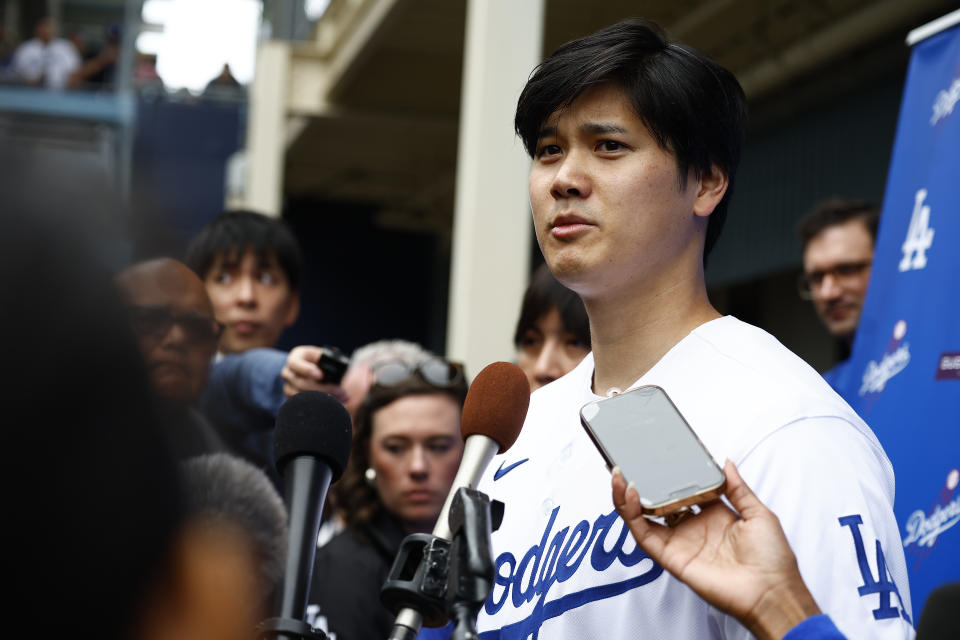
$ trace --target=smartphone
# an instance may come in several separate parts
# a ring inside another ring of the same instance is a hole
[[[725,488],[725,475],[662,388],[650,385],[632,389],[614,396],[586,404],[580,411],[582,425],[610,468],[619,466],[625,478],[635,484],[643,513],[652,516],[667,516],[689,510],[688,506],[708,502],[720,496]]]
[[[330,384],[340,384],[349,364],[349,359],[340,349],[330,346],[324,346],[317,364],[323,373],[323,378],[322,382]]]

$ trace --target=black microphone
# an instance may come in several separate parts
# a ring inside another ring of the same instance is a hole
[[[282,588],[275,611],[277,616],[261,623],[260,632],[275,638],[294,638],[317,637],[304,621],[310,586],[323,505],[330,484],[340,478],[347,464],[352,438],[352,428],[349,414],[340,402],[330,395],[317,391],[304,391],[288,399],[278,411],[274,440],[274,457],[276,466],[284,478],[286,504],[289,516],[288,550]]]
[[[931,592],[918,619],[916,631],[916,640],[937,640],[960,637],[960,619],[957,615],[958,608],[960,608],[960,582],[951,582],[940,585]]]
[[[432,536],[450,541],[452,533],[449,517],[450,509],[458,490],[462,488],[475,489],[483,473],[495,454],[502,453],[511,447],[519,435],[527,413],[530,394],[529,382],[521,369],[511,363],[495,362],[482,369],[470,386],[462,411],[461,432],[465,440],[464,451],[459,469],[433,531]],[[411,640],[417,636],[423,623],[423,613],[412,606],[404,606],[397,613],[389,640]]]

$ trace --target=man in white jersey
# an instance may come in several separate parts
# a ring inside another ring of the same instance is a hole
[[[910,638],[913,630],[903,551],[892,509],[894,483],[891,465],[870,429],[814,371],[765,332],[717,312],[707,299],[703,264],[722,227],[738,160],[745,115],[745,95],[732,74],[688,47],[667,42],[656,25],[628,20],[561,47],[533,72],[517,103],[516,128],[533,160],[529,184],[536,234],[547,263],[560,282],[580,294],[590,319],[592,351],[571,373],[533,393],[525,427],[513,447],[489,466],[479,488],[507,505],[503,525],[493,535],[496,579],[477,623],[482,638],[748,638],[750,634],[739,622],[708,605],[639,550],[612,504],[610,474],[579,423],[579,409],[588,402],[636,386],[655,383],[664,389],[717,461],[732,460],[760,499],[777,514],[815,601],[848,638]]]

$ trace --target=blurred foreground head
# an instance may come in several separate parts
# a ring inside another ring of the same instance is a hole
[[[101,193],[68,194],[52,188],[0,183],[6,198],[4,215],[0,217],[0,325],[5,340],[3,400],[14,455],[12,476],[19,481],[11,492],[14,545],[22,569],[15,570],[13,595],[8,610],[31,625],[31,632],[53,631],[52,625],[103,638],[239,637],[237,624],[246,632],[246,622],[233,611],[228,618],[215,604],[224,595],[199,586],[205,577],[226,573],[204,550],[214,546],[186,525],[177,470],[157,422],[154,399],[136,343],[103,261],[117,248],[105,245],[96,222],[107,198]],[[212,595],[209,602],[192,596],[197,591]],[[51,620],[50,630],[37,623]]]
[[[260,619],[268,617],[267,608],[282,579],[287,555],[287,514],[282,499],[265,473],[247,461],[225,453],[216,453],[190,459],[182,464],[182,475],[188,511],[192,519],[233,539],[237,565],[250,567],[247,575],[256,578],[248,583],[253,599],[260,601],[262,606]]]
[[[49,208],[34,192],[19,200],[13,192],[13,207],[0,219],[0,300],[0,324],[5,341],[3,406],[13,412],[16,464],[30,465],[15,475],[29,482],[13,496],[22,503],[14,535],[21,538],[29,569],[23,579],[34,588],[14,590],[26,601],[12,611],[37,613],[21,617],[27,620],[46,619],[56,609],[58,621],[91,621],[99,637],[129,637],[136,622],[137,611],[165,564],[182,517],[175,471],[156,422],[153,400],[137,347],[92,238],[65,217],[50,213],[69,209]]]

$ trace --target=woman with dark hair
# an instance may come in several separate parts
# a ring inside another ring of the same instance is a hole
[[[526,373],[532,391],[564,375],[575,367],[591,351],[589,323],[583,303],[577,294],[560,284],[544,263],[535,272],[525,293],[514,339],[517,350],[517,365]]]
[[[464,444],[460,432],[460,416],[467,389],[462,366],[435,357],[414,368],[400,360],[377,363],[374,368],[374,383],[356,415],[353,446],[347,471],[333,489],[335,503],[346,523],[346,529],[317,551],[309,602],[320,607],[314,624],[347,640],[381,639],[389,636],[394,618],[380,603],[379,593],[404,536],[415,532],[431,533],[459,466]]]

